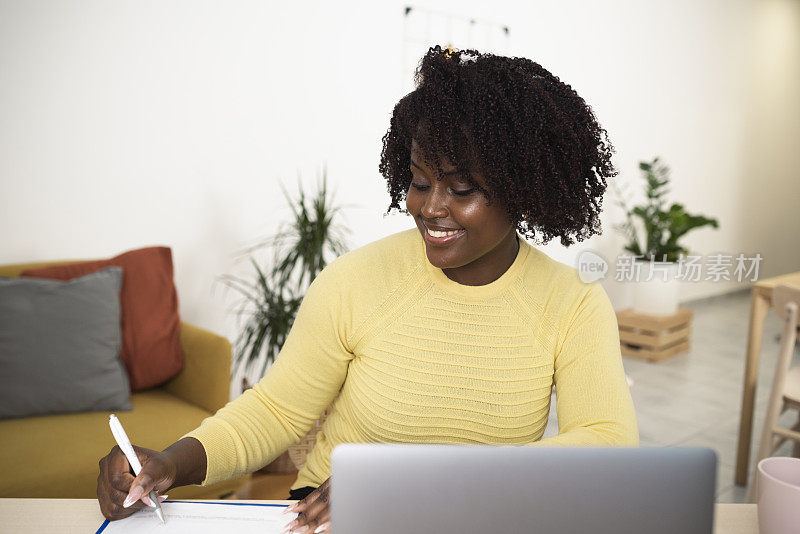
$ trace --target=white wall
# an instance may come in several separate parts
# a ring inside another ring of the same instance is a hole
[[[234,263],[236,253],[290,217],[277,181],[296,191],[297,172],[308,190],[325,161],[336,204],[350,204],[345,222],[352,228],[351,249],[413,225],[406,215],[381,216],[389,202],[385,184],[376,167],[392,107],[411,83],[403,66],[403,2],[282,3],[259,1],[80,1],[4,0],[0,8],[0,264],[48,259],[105,257],[136,247],[161,244],[173,247],[182,318],[234,338],[237,330],[229,310],[235,300],[213,281],[222,273],[247,271]],[[684,240],[693,253],[762,254],[761,277],[800,269],[800,179],[800,99],[800,4],[792,0],[616,1],[567,0],[531,2],[422,2],[415,4],[509,25],[511,32],[508,53],[533,58],[571,85],[590,103],[616,148],[620,180],[639,185],[638,162],[659,155],[673,168],[672,200],[683,202],[689,211],[719,218],[721,229],[697,231]],[[580,250],[591,248],[614,260],[623,242],[609,225],[621,219],[609,192],[605,201],[604,234],[566,250],[554,241],[542,250],[571,265]],[[681,288],[684,300],[739,288],[739,283],[692,283]],[[606,284],[616,308],[627,306],[626,285]],[[431,45],[448,37],[434,24]]]

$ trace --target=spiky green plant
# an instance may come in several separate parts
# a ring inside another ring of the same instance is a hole
[[[257,370],[253,367],[265,351],[266,356],[258,372],[261,376],[270,362],[274,361],[291,329],[297,312],[309,285],[328,263],[348,251],[343,235],[351,230],[336,225],[333,218],[342,208],[329,205],[326,168],[323,166],[321,187],[309,207],[306,202],[306,196],[298,177],[299,198],[295,201],[290,197],[281,182],[281,188],[294,216],[290,224],[282,223],[279,231],[241,253],[247,256],[254,271],[254,281],[231,275],[222,275],[221,281],[244,297],[237,314],[246,320],[236,341],[233,361],[234,369],[244,371],[245,378]],[[261,267],[252,254],[266,247],[272,248],[273,256],[271,264]]]
[[[630,208],[622,192],[615,186],[618,199],[617,203],[625,212],[626,218],[625,222],[614,226],[615,230],[620,231],[628,240],[625,250],[646,260],[676,262],[682,254],[687,255],[689,250],[679,244],[678,240],[692,230],[706,226],[718,227],[718,221],[701,215],[692,215],[687,212],[682,204],[674,203],[665,210],[666,202],[665,196],[668,192],[669,168],[659,161],[659,157],[655,157],[652,162],[639,162],[639,168],[646,183],[646,203]],[[640,241],[637,229],[637,222],[644,228],[644,240]]]

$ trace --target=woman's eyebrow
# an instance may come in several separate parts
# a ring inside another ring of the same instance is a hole
[[[443,176],[453,175],[455,174],[459,174],[459,170],[451,170],[453,171],[448,171],[443,173]],[[418,164],[412,159],[411,160],[411,164],[415,167],[424,172],[426,171]]]

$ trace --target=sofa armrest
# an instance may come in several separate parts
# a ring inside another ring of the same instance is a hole
[[[181,322],[180,333],[180,341],[183,352],[184,362],[183,368],[179,374],[163,386],[164,390],[191,403],[214,413],[229,401],[231,374],[231,345],[226,338],[185,322]]]

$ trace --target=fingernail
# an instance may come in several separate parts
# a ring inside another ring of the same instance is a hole
[[[315,529],[314,534],[318,534],[327,531],[329,528],[329,522],[328,524],[327,522],[322,524]]]
[[[155,505],[150,498],[149,495],[143,495],[141,498],[141,499],[146,505],[150,507],[155,508]]]
[[[290,506],[286,508],[282,511],[282,514],[288,514],[293,511],[293,508],[294,507]]]
[[[168,495],[163,495],[158,497],[159,501],[162,502],[168,499]]]
[[[134,503],[142,496],[143,490],[140,486],[135,486],[130,489],[130,491],[123,504],[124,509],[125,508],[129,507]]]
[[[298,534],[302,534],[309,531],[309,527],[307,525],[303,525],[295,532]]]

